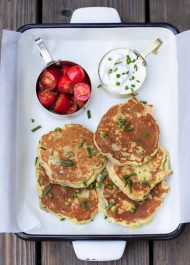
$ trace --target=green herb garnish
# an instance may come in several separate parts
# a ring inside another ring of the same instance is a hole
[[[106,172],[102,173],[102,174],[99,180],[99,183],[103,183],[103,182],[108,175],[108,174],[109,173]]]
[[[150,134],[148,132],[144,131],[143,134],[144,137],[146,137]]]
[[[116,72],[118,69],[119,68],[115,68],[114,72]]]
[[[126,124],[126,120],[119,117],[117,117],[117,120],[119,128],[123,128]]]
[[[70,167],[75,165],[75,162],[71,160],[60,160],[64,165],[66,167]]]
[[[86,188],[87,186],[87,181],[85,181],[87,180],[83,181],[83,184]]]
[[[134,68],[137,72],[138,71],[138,67],[135,63]]]
[[[108,72],[110,74],[114,71],[110,68]]]
[[[134,205],[133,205],[130,210],[132,213],[135,213],[137,209],[138,208]]]
[[[55,128],[54,132],[55,130],[55,132],[59,131],[63,131],[62,130],[60,127],[56,127],[58,128]]]
[[[123,63],[120,61],[116,62],[113,64],[116,65]]]
[[[45,151],[47,149],[43,147],[41,145],[40,148],[41,149]]]
[[[81,202],[81,205],[84,210],[87,210],[88,209],[87,204],[87,203],[85,200]]]
[[[87,110],[87,115],[88,119],[91,119],[91,114],[90,110]]]
[[[31,122],[34,123],[35,121],[35,119],[31,119]]]
[[[116,82],[115,86],[116,84],[116,86],[120,86],[120,82]]]
[[[135,79],[134,75],[133,77],[132,75],[131,78],[129,80],[131,81]]]
[[[76,192],[72,192],[71,194],[72,198],[77,198],[77,193]]]
[[[105,216],[104,219],[107,219],[109,217]]]
[[[127,76],[129,73],[129,71],[127,71],[126,74]]]
[[[147,101],[142,100],[144,101],[140,101],[141,103],[146,105],[147,103]]]
[[[135,130],[134,129],[134,127],[129,126],[131,125],[126,125],[128,126],[125,126],[124,130],[128,132]]]
[[[50,183],[49,185],[47,185],[44,189],[42,193],[42,197],[43,197],[47,196],[50,191],[51,191],[53,187]]]
[[[165,168],[167,160],[167,154],[163,163],[163,170],[165,170]]]
[[[40,125],[36,127],[31,130],[33,132],[34,132],[40,129],[41,128],[43,127]]]
[[[94,152],[94,149],[90,147],[87,147],[87,149],[88,157],[92,157]]]
[[[102,137],[104,138],[108,136],[109,134],[109,132],[108,131],[104,131],[103,133],[102,131]]]
[[[35,159],[35,166],[37,163],[39,158],[37,156]]]
[[[125,186],[128,185],[128,186],[131,194],[132,191],[132,187],[133,183],[132,179],[130,179],[130,177],[138,175],[135,173],[130,173],[132,174],[127,174],[123,176],[125,180],[126,184],[125,182]]]
[[[116,74],[116,77],[119,78],[120,78],[121,75],[120,74]]]
[[[113,184],[112,182],[109,182],[105,184],[104,187],[105,189],[110,187],[114,185]]]
[[[94,181],[94,182],[90,184],[88,188],[90,189],[94,189],[96,185],[96,181]]]
[[[130,87],[135,88],[135,85],[133,84],[130,85],[132,86]]]
[[[66,219],[62,217],[61,219],[60,217],[60,221],[64,221]]]
[[[133,59],[132,62],[133,63],[137,60]]]
[[[126,84],[125,89],[126,90],[130,89],[129,88]]]
[[[96,87],[98,88],[102,87],[102,84],[100,84]]]
[[[110,210],[114,204],[112,203],[108,203],[108,206],[107,204],[106,209]]]
[[[125,56],[127,57],[126,62],[128,64],[132,63],[131,62],[131,59],[129,55]]]
[[[139,83],[141,82],[139,80],[135,80]]]
[[[111,61],[111,58],[109,56],[108,60]]]

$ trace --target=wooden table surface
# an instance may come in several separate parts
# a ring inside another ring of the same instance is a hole
[[[1,29],[10,29],[15,30],[22,25],[30,23],[69,22],[73,11],[77,8],[91,6],[107,6],[116,8],[121,16],[123,22],[167,22],[173,24],[181,31],[183,31],[190,28],[190,0],[98,0],[15,0],[0,0],[0,25]],[[0,234],[0,265],[32,265],[36,264],[51,265],[68,265],[97,264],[102,265],[106,262],[83,262],[78,260],[75,255],[72,246],[70,242],[27,242],[20,239],[13,234]],[[185,229],[181,235],[177,238],[169,241],[138,241],[128,242],[126,250],[122,259],[118,261],[110,262],[106,264],[131,265],[185,265],[190,264],[190,225],[186,225]]]

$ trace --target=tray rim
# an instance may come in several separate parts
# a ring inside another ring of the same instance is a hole
[[[137,235],[133,234],[129,235],[52,235],[46,234],[42,235],[36,234],[29,234],[24,232],[14,233],[20,238],[26,240],[42,241],[57,240],[72,240],[70,241],[79,240],[136,240],[145,240],[143,239],[150,240],[167,240],[172,239],[180,235],[184,229],[185,225],[183,223],[178,225],[178,227],[173,231],[169,233],[159,234],[143,234]],[[23,33],[28,30],[38,28],[77,28],[109,28],[130,27],[160,27],[169,29],[176,36],[180,31],[173,25],[169,23],[164,23],[160,22],[154,23],[149,23],[139,22],[137,23],[55,23],[33,24],[26,24],[17,29],[18,32]]]

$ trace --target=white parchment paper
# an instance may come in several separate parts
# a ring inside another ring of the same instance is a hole
[[[16,162],[16,130],[17,122],[16,118],[17,109],[16,105],[17,99],[16,85],[17,79],[16,71],[17,57],[17,44],[21,33],[10,31],[4,31],[1,50],[1,61],[0,84],[0,184],[0,232],[20,232],[16,222],[18,222],[20,227],[24,228],[24,231],[30,232],[30,229],[38,229],[42,223],[35,213],[35,208],[26,201],[24,201],[16,220]],[[190,188],[190,109],[190,84],[189,80],[190,72],[190,55],[189,51],[190,43],[190,30],[177,36],[179,71],[179,108],[179,144],[180,178],[181,176],[179,201],[180,203],[180,222],[190,222],[190,204],[189,200]],[[54,217],[48,216],[50,222],[54,221]],[[121,228],[121,233],[124,232],[124,228]],[[83,231],[82,225],[79,230]]]

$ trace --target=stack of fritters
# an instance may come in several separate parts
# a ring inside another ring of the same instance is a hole
[[[111,161],[107,165],[107,176],[102,180],[101,176],[98,177],[99,201],[99,209],[106,215],[107,219],[127,226],[138,226],[151,220],[152,216],[160,205],[164,196],[169,190],[166,186],[165,182],[165,178],[171,174],[169,167],[169,156],[165,149],[159,146],[159,136],[160,132],[156,121],[152,114],[152,106],[140,103],[136,98],[132,98],[127,103],[114,106],[108,110],[101,120],[94,137],[95,143],[100,152],[106,156]]]
[[[106,215],[106,219],[129,227],[136,227],[149,222],[169,190],[164,179],[172,173],[169,167],[169,157],[167,151],[159,145],[159,139],[160,131],[156,121],[152,114],[152,106],[140,103],[136,98],[132,98],[126,103],[111,107],[101,120],[95,133],[93,139],[93,133],[84,127],[76,124],[66,125],[62,129],[58,128],[48,133],[41,138],[38,148],[38,153],[39,159],[36,166],[37,170],[38,186],[40,201],[40,207],[63,218],[67,218],[78,223],[83,223],[91,221],[98,209]]]
[[[67,218],[78,223],[82,223],[87,222],[92,219],[98,208],[98,200],[94,182],[97,176],[104,168],[107,160],[100,153],[96,148],[93,141],[93,134],[86,128],[80,125],[72,124],[74,125],[65,125],[63,129],[58,128],[42,136],[38,148],[38,154],[39,158],[36,166],[37,170],[38,188],[41,208],[45,209],[63,218]]]

